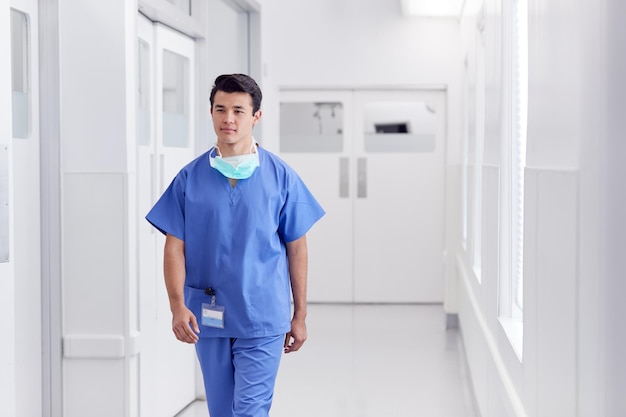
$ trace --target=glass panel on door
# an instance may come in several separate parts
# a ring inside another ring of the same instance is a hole
[[[185,148],[189,145],[189,93],[188,76],[189,60],[184,56],[168,50],[163,50],[163,83],[162,87],[163,119],[163,128],[162,137],[164,146]]]
[[[150,145],[150,104],[151,97],[150,90],[150,53],[149,44],[142,39],[138,39],[138,54],[137,61],[138,65],[137,78],[137,118],[136,122],[137,134],[137,145]]]
[[[434,152],[436,143],[436,128],[437,116],[434,108],[426,103],[421,101],[394,102],[389,100],[365,103],[363,111],[364,152],[399,152],[403,153],[420,152]]]
[[[29,78],[29,56],[28,19],[27,15],[19,11],[11,9],[11,46],[12,84],[12,107],[13,137],[21,139],[28,138],[29,134],[30,115]]]
[[[280,149],[281,153],[316,152],[341,152],[343,148],[343,105],[339,102],[312,102],[308,103],[281,103],[280,110]]]

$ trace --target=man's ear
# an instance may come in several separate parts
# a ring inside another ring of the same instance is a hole
[[[254,115],[254,120],[253,124],[255,125],[258,122],[262,115],[262,111],[259,109]]]

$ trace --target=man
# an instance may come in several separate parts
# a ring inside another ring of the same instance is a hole
[[[261,116],[261,91],[254,79],[242,74],[217,76],[210,97],[212,118],[218,144],[182,169],[146,217],[151,224],[166,235],[164,254],[164,276],[173,318],[172,327],[178,341],[195,344],[203,374],[210,417],[267,417],[271,406],[275,381],[281,354],[298,351],[307,338],[306,324],[307,251],[306,234],[312,225],[324,215],[324,211],[295,172],[278,157],[258,146],[251,133]],[[291,313],[291,294],[293,298],[293,317]]]

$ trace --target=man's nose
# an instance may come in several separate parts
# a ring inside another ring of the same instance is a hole
[[[234,121],[235,117],[235,113],[232,111],[227,111],[225,114],[225,120],[223,120],[227,123],[231,123]]]

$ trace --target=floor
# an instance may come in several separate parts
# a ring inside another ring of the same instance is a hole
[[[459,330],[445,330],[445,315],[441,305],[310,305],[307,318],[308,340],[301,350],[283,357],[276,385],[271,417],[419,417],[476,417]],[[208,417],[206,402],[197,401],[176,417]]]

